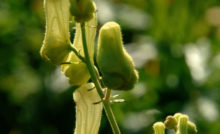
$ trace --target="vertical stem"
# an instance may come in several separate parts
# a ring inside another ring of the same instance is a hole
[[[105,98],[106,101],[109,101],[111,93],[111,89],[107,89],[107,92]]]
[[[85,56],[85,62],[89,71],[89,72],[91,76],[91,78],[95,85],[97,91],[103,103],[105,112],[109,121],[110,124],[114,133],[115,134],[121,134],[117,123],[114,116],[113,112],[110,105],[109,100],[103,100],[104,96],[101,85],[99,81],[99,79],[96,74],[95,71],[95,69],[93,65],[90,60],[90,57],[88,51],[86,38],[85,23],[83,22],[81,23],[80,23],[82,35],[83,48]]]

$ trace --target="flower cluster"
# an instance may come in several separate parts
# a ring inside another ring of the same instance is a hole
[[[176,134],[195,134],[197,133],[197,129],[195,124],[192,122],[188,120],[188,116],[184,114],[178,113],[177,113],[172,116],[167,116],[165,122],[164,120],[164,124],[163,122],[158,122],[154,123],[153,127],[154,129],[155,134],[164,134],[165,130],[166,127],[166,129],[170,129],[174,130]]]
[[[90,79],[90,75],[86,65],[83,61],[84,56],[82,36],[82,32],[80,26],[81,21],[85,22],[86,39],[90,60],[94,63],[93,59],[94,51],[94,44],[96,33],[97,22],[96,9],[95,4],[90,0],[45,0],[46,25],[46,32],[42,48],[41,49],[41,56],[53,63],[57,65],[61,65],[62,71],[69,79],[70,84],[74,86],[76,85],[79,86],[86,83]],[[129,55],[124,48],[122,40],[122,36],[120,26],[115,22],[109,22],[101,27],[98,42],[97,63],[101,73],[102,73],[104,85],[108,88],[118,90],[125,90],[132,89],[138,78],[138,74],[134,67],[132,59]],[[73,16],[76,22],[76,30],[73,44],[70,42],[69,29],[69,19]]]

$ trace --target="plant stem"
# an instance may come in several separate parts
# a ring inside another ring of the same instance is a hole
[[[103,93],[101,85],[98,77],[96,73],[95,74],[95,69],[93,64],[91,62],[90,57],[88,51],[86,38],[85,23],[83,22],[81,23],[80,23],[82,35],[83,48],[85,57],[85,62],[89,71],[92,80],[95,85],[97,91],[99,95],[104,106],[104,109],[110,124],[112,128],[114,134],[120,134],[120,131],[118,125],[116,121],[112,110],[110,104],[109,100],[102,99],[104,98],[104,93]]]
[[[105,100],[109,101],[110,100],[111,90],[112,89],[107,89],[107,94],[106,92]]]
[[[69,45],[69,49],[74,52],[75,55],[83,62],[85,62],[84,58],[82,57],[76,49],[77,48],[72,47],[74,46]]]

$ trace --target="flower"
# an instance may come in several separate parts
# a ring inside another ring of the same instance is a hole
[[[46,31],[44,39],[43,44],[40,51],[41,56],[46,59],[57,65],[59,65],[64,62],[65,62],[70,52],[69,46],[71,43],[69,37],[69,9],[70,5],[69,0],[45,0],[44,3],[45,12],[46,16]]]
[[[102,78],[105,85],[107,87],[110,89],[121,90],[128,90],[133,88],[138,79],[138,74],[134,67],[134,64],[132,59],[128,53],[126,51],[123,45],[122,38],[121,30],[119,25],[115,22],[108,22],[101,27],[98,39],[98,43],[97,60],[98,66],[102,74]]]
[[[153,126],[154,132],[154,134],[164,134],[165,130],[165,127],[163,123],[161,122],[156,122],[156,124],[155,122]]]
[[[70,64],[62,65],[62,71],[69,79],[70,84],[73,85],[80,85],[85,83],[89,80],[90,76],[89,72],[85,63],[83,63],[72,51],[67,60],[67,62],[71,62],[73,64]],[[92,19],[86,22],[85,23],[86,37],[88,52],[89,50],[90,59],[93,63],[94,48],[94,44],[96,33],[97,21],[97,17],[95,12],[92,14],[94,14]],[[74,47],[78,50],[79,50],[79,54],[82,56],[84,56],[83,45],[82,40],[82,36],[80,24],[76,22],[76,31],[73,45],[71,46]]]
[[[46,31],[45,36],[42,47],[40,52],[41,56],[47,60],[51,61],[52,63],[57,65],[61,65],[63,73],[68,77],[70,84],[75,85],[81,85],[87,82],[90,77],[86,64],[84,63],[72,52],[70,47],[73,47],[78,50],[80,55],[84,56],[83,46],[82,41],[82,35],[80,25],[80,23],[76,22],[76,31],[73,45],[70,41],[69,30],[70,5],[69,0],[45,0],[44,5],[46,17]],[[85,27],[86,33],[87,45],[90,57],[93,62],[94,46],[94,42],[96,33],[97,19],[96,14],[94,11],[90,20],[85,23],[86,29]],[[71,62],[71,64],[61,64],[66,62]],[[93,4],[94,9],[96,4]]]

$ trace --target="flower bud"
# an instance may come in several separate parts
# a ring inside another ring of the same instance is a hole
[[[153,126],[154,132],[154,134],[164,134],[165,128],[164,124],[161,122],[156,122],[156,124],[155,122]]]
[[[188,134],[196,134],[197,133],[197,129],[195,124],[190,121],[188,121]]]
[[[182,115],[179,117],[178,128],[177,134],[188,134],[188,116],[186,115]]]
[[[176,122],[179,122],[179,118],[184,114],[179,113],[175,113],[173,117],[178,121]]]
[[[133,88],[138,79],[138,74],[134,67],[134,64],[132,59],[123,46],[121,31],[120,27],[117,23],[113,22],[108,22],[103,26],[101,27],[98,39],[98,40],[97,63],[101,73],[102,73],[102,78],[104,83],[106,87],[110,89],[121,90],[128,90]]]
[[[75,17],[76,22],[82,22],[90,20],[93,16],[94,11],[95,13],[95,8],[93,3],[92,0],[70,0],[71,4],[71,6],[70,10],[71,14]]]
[[[197,129],[195,124],[190,121],[188,121],[188,116],[184,114],[178,113],[177,113],[173,116],[177,121],[178,123],[177,134],[185,134],[187,131],[187,134],[195,134],[197,133]]]
[[[71,45],[69,38],[69,0],[45,0],[44,3],[46,18],[46,30],[45,37],[43,42],[43,46],[41,48],[40,52],[41,56],[48,60],[57,65],[59,65],[63,62],[65,62],[68,56],[70,51],[69,48],[70,43]]]
[[[177,126],[178,122],[177,122],[176,118],[175,118],[172,116],[167,116],[165,121],[164,122],[166,128],[169,129],[174,129],[176,131],[177,130]]]

